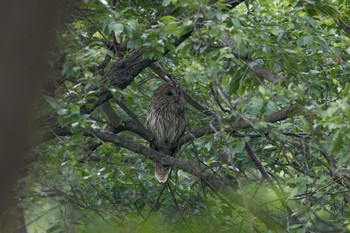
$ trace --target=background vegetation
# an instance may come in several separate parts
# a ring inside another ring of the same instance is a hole
[[[48,56],[52,67],[42,91],[42,97],[37,113],[37,123],[40,129],[35,139],[29,166],[25,168],[17,188],[19,200],[17,230],[25,232],[256,232],[345,232],[350,230],[349,196],[350,134],[349,34],[349,1],[284,0],[265,1],[221,0],[105,1],[84,0],[67,6],[66,24],[58,30],[56,51]],[[180,159],[167,157],[148,148],[152,136],[145,126],[147,108],[154,89],[164,80],[167,75],[185,90],[188,110],[188,127],[180,142],[182,149]],[[155,161],[171,164],[174,170],[168,183],[160,185],[153,176]]]

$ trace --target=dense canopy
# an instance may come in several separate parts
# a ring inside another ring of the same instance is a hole
[[[31,154],[31,163],[20,180],[17,189],[20,209],[28,232],[285,232],[349,232],[350,164],[350,110],[349,57],[350,13],[349,2],[342,0],[262,0],[258,1],[228,0],[135,0],[85,0],[75,2],[63,9],[65,24],[57,29],[56,50],[47,56],[52,68],[47,75],[36,117],[39,127]],[[182,146],[179,158],[169,157],[148,147],[154,136],[146,127],[147,108],[154,90],[169,78],[184,90],[187,109],[187,127],[178,144]],[[173,169],[168,183],[160,184],[154,177],[154,162],[172,165]]]

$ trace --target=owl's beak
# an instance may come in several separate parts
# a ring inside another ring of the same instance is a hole
[[[178,103],[179,102],[179,98],[177,96],[175,99],[175,103]]]

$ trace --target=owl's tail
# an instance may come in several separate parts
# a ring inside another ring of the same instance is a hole
[[[155,176],[159,182],[164,183],[166,182],[170,173],[171,169],[171,167],[170,166],[157,163],[155,165]]]

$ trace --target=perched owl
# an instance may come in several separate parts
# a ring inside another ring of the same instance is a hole
[[[179,149],[177,145],[178,141],[183,134],[186,126],[186,120],[185,116],[186,112],[185,102],[181,90],[174,84],[169,82],[161,85],[155,90],[150,104],[148,108],[147,123],[147,127],[153,134],[155,140],[151,143],[150,147],[160,152],[170,156],[175,156]],[[170,166],[156,163],[155,166],[155,176],[159,182],[165,182],[168,178],[171,168]]]

